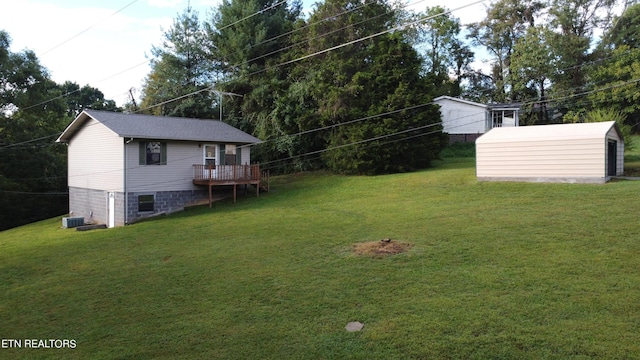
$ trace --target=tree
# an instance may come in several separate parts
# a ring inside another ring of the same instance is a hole
[[[217,90],[238,95],[224,98],[225,121],[249,133],[254,133],[257,128],[271,121],[270,114],[274,107],[275,97],[287,89],[290,84],[287,72],[275,66],[288,59],[292,32],[301,12],[301,4],[297,0],[290,3],[271,0],[224,0],[213,12],[210,20],[206,25],[207,38],[211,47],[209,51],[216,67],[217,80],[215,86]]]
[[[212,103],[215,99],[208,90],[212,85],[212,67],[206,44],[207,39],[198,18],[198,13],[188,8],[175,19],[171,28],[164,33],[164,40],[161,46],[151,48],[153,58],[151,62],[152,71],[147,77],[144,84],[141,105],[142,110],[151,114],[198,118],[213,118],[217,112],[212,107]]]
[[[626,124],[636,127],[640,121],[640,83],[640,33],[638,29],[640,25],[640,3],[626,9],[622,15],[614,20],[615,25],[603,34],[603,40],[594,53],[593,66],[585,67],[584,76],[590,91],[587,96],[589,105],[586,110],[597,111],[618,112],[624,114]],[[573,113],[580,113],[579,108]]]
[[[480,46],[486,48],[493,58],[491,65],[491,73],[486,75],[491,76],[495,89],[492,101],[500,102],[517,101],[524,97],[513,89],[514,82],[512,76],[512,57],[517,41],[525,36],[528,27],[534,26],[537,14],[545,7],[541,1],[531,0],[524,1],[514,0],[498,0],[490,5],[487,9],[487,17],[483,20],[469,26],[469,37],[475,46]]]
[[[554,32],[550,42],[552,48],[558,59],[558,68],[562,70],[555,73],[552,79],[555,93],[565,95],[583,91],[586,84],[584,65],[590,61],[590,48],[592,44],[592,37],[595,29],[606,27],[610,20],[612,8],[618,0],[553,0],[549,13],[551,18],[550,25]]]
[[[0,159],[0,207],[7,210],[0,219],[0,231],[12,227],[62,214],[68,212],[66,146],[53,142],[80,110],[91,107],[106,110],[116,110],[114,101],[105,99],[100,90],[86,86],[80,88],[77,84],[69,82],[59,85],[50,79],[48,72],[39,62],[35,54],[27,50],[15,53],[10,50],[10,36],[5,32],[0,30]]]
[[[439,114],[435,106],[429,105],[434,90],[422,75],[422,61],[413,47],[400,33],[387,33],[365,41],[358,41],[315,57],[306,66],[313,75],[311,80],[314,98],[318,106],[320,124],[330,128],[324,134],[327,143],[322,158],[328,168],[338,173],[359,174],[375,174],[408,171],[426,167],[437,157],[442,146],[442,135]],[[330,0],[319,6],[310,19],[310,52],[316,52],[382,32],[395,26],[395,14],[390,5],[383,1],[375,1],[358,8],[359,3],[341,0]],[[355,9],[347,16],[338,16],[347,9]]]
[[[473,51],[459,39],[460,31],[460,19],[451,16],[446,8],[436,6],[427,8],[426,12],[415,14],[416,19],[426,19],[415,26],[414,45],[425,59],[425,68],[429,77],[441,90],[437,95],[459,96],[461,92],[460,83],[473,59]],[[451,75],[456,76],[452,82]]]
[[[113,100],[105,99],[103,94],[99,89],[91,87],[88,85],[81,87],[76,82],[67,81],[59,86],[61,92],[64,96],[68,110],[67,114],[73,119],[85,109],[89,109],[109,111],[121,111]]]
[[[10,51],[10,36],[5,32],[0,30],[0,158],[0,207],[7,209],[0,218],[0,230],[57,215],[67,212],[67,198],[63,195],[46,195],[53,193],[58,194],[66,191],[66,147],[52,143],[56,135],[62,131],[68,122],[64,100],[56,96],[60,94],[59,86],[49,79],[47,71],[40,64],[33,51],[25,51],[14,53]]]
[[[553,51],[549,44],[550,30],[544,26],[537,25],[528,28],[525,36],[519,39],[516,43],[512,57],[512,71],[513,89],[515,93],[521,94],[522,100],[527,99],[527,105],[523,117],[523,121],[528,124],[543,124],[552,122],[548,115],[547,102],[547,91],[551,85],[551,80],[557,69],[557,60]],[[531,109],[536,108],[535,114]]]

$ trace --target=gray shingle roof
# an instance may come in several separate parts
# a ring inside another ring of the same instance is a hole
[[[201,141],[235,143],[259,143],[259,139],[219,120],[210,120],[133,114],[129,114],[92,110],[85,110],[72,122],[57,140],[59,142],[68,142],[89,117],[101,123],[121,137],[142,138],[147,139]]]

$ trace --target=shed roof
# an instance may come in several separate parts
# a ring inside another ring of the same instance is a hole
[[[440,101],[444,100],[448,100],[464,104],[485,108],[487,107],[487,105],[471,101],[453,97],[449,96],[440,96],[433,99],[433,101],[437,103]]]
[[[519,127],[500,127],[494,128],[489,131],[476,140],[476,143],[490,143],[533,141],[576,139],[583,139],[604,138],[612,128],[616,131],[621,140],[623,138],[618,127],[614,121],[607,121],[609,122],[560,124],[527,126]]]
[[[101,123],[119,136],[124,137],[164,140],[208,141],[215,142],[240,143],[259,143],[259,139],[219,120],[211,120],[147,115],[141,114],[129,114],[92,110],[84,110],[64,131],[57,140],[57,142],[68,142],[83,125],[87,120],[93,119]]]

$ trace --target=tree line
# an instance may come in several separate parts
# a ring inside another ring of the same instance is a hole
[[[153,47],[152,69],[143,86],[141,109],[154,114],[222,118],[230,123],[266,141],[255,150],[260,160],[282,169],[327,168],[340,173],[371,174],[405,171],[428,166],[445,143],[436,107],[429,103],[439,95],[457,96],[484,103],[521,103],[523,125],[569,122],[617,120],[626,133],[640,121],[637,102],[640,17],[640,6],[633,1],[605,0],[495,0],[487,3],[485,19],[465,26],[445,7],[428,7],[422,12],[409,11],[390,1],[327,0],[316,5],[308,16],[302,16],[300,2],[225,0],[203,21],[191,8],[178,15],[159,46]],[[477,66],[478,52],[489,58],[484,66]],[[166,103],[188,92],[195,95]]]
[[[105,99],[100,91],[87,85],[82,87],[75,83],[67,81],[62,84],[55,83],[32,51],[26,50],[14,53],[10,49],[11,40],[8,32],[0,30],[0,210],[0,230],[62,214],[68,211],[66,147],[54,142],[63,129],[86,107],[115,111],[119,110],[114,101]]]
[[[437,107],[431,101],[442,94],[487,103],[522,103],[522,125],[569,122],[617,120],[629,130],[640,122],[638,99],[640,76],[640,6],[634,1],[610,0],[487,0],[484,20],[463,25],[455,13],[441,7],[429,7],[418,13],[387,0],[327,0],[315,4],[310,13],[303,15],[301,1],[247,0],[224,0],[204,18],[189,7],[177,16],[157,46],[151,46],[151,70],[142,85],[141,99],[119,108],[97,89],[72,83],[55,84],[32,51],[10,52],[10,35],[0,30],[0,203],[4,209],[0,229],[66,212],[66,179],[65,148],[52,141],[83,108],[202,118],[220,119],[264,140],[253,151],[254,159],[277,172],[324,169],[347,174],[377,174],[408,171],[428,167],[447,143]],[[483,66],[477,64],[481,58],[488,59]]]

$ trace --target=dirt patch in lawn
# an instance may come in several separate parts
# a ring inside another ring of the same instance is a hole
[[[354,244],[352,247],[354,253],[358,255],[366,255],[379,256],[394,255],[406,252],[414,246],[411,244],[389,239],[382,239],[384,240],[373,241]]]

